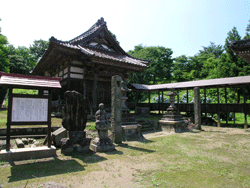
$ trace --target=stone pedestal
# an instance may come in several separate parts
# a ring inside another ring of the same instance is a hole
[[[82,154],[87,153],[89,152],[89,148],[91,139],[90,138],[86,138],[86,133],[82,131],[70,131],[69,134],[69,138],[65,138],[61,139],[61,153],[66,154],[64,155]]]
[[[168,95],[170,96],[170,103],[171,103],[162,119],[159,121],[159,125],[160,125],[163,131],[172,132],[178,133],[188,131],[188,127],[187,125],[174,104],[175,100],[175,96],[178,95],[174,92],[172,91],[167,94]]]
[[[95,138],[91,143],[90,148],[92,151],[97,152],[103,152],[114,151],[115,149],[115,147],[111,139],[107,138]]]

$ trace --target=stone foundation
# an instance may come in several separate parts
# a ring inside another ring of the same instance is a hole
[[[0,161],[12,161],[25,160],[34,159],[51,157],[56,156],[56,149],[53,145],[50,149],[46,146],[43,147],[29,148],[11,149],[8,151],[4,150],[0,151]]]
[[[107,138],[95,138],[91,143],[90,148],[92,151],[97,152],[103,152],[114,151],[115,149],[115,147],[111,139]]]
[[[162,131],[172,133],[178,133],[185,132],[189,131],[187,125],[184,121],[168,121],[160,120],[159,123],[160,128],[161,126]]]
[[[122,126],[123,136],[123,141],[131,141],[135,140],[142,139],[144,138],[141,132],[141,125],[135,124],[133,125],[124,125]]]

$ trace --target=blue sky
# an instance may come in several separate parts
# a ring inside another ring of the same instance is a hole
[[[24,46],[29,47],[34,41],[39,39],[48,40],[51,36],[64,41],[69,40],[79,35],[87,30],[99,19],[103,17],[106,22],[108,27],[116,36],[122,48],[126,51],[133,50],[135,45],[141,44],[145,46],[164,46],[173,50],[173,57],[182,55],[193,56],[204,46],[208,46],[212,42],[223,45],[229,31],[235,26],[242,38],[245,34],[245,30],[250,18],[250,1],[244,0],[143,0],[106,0],[97,1],[73,0],[69,1],[45,0],[42,1],[38,0],[0,0],[0,13],[2,33],[8,38],[9,43],[15,46]]]

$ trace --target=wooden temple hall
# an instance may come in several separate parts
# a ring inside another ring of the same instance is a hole
[[[52,37],[50,39],[49,45],[46,51],[40,59],[33,71],[33,75],[56,77],[62,78],[61,83],[62,87],[61,91],[54,92],[51,100],[63,99],[64,92],[68,90],[74,90],[79,92],[84,95],[84,97],[88,103],[89,109],[91,111],[96,110],[99,103],[104,103],[107,108],[111,105],[111,77],[114,75],[120,75],[125,82],[129,72],[142,71],[146,69],[150,61],[148,61],[135,58],[126,53],[120,46],[114,38],[108,29],[106,23],[102,17],[88,30],[82,34],[68,41],[62,41]]]

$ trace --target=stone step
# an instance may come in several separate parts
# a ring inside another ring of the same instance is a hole
[[[137,122],[122,122],[122,126],[125,125],[132,125],[136,124],[137,126]]]
[[[145,120],[139,120],[136,122],[142,126],[141,130],[142,132],[151,131],[155,131],[155,128],[149,123]]]

